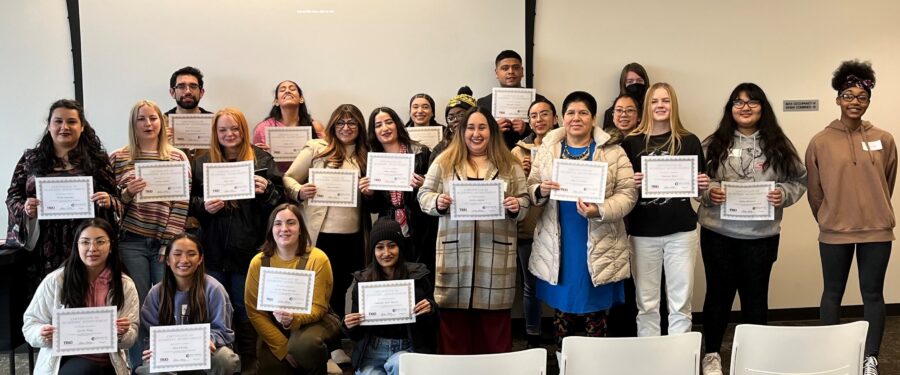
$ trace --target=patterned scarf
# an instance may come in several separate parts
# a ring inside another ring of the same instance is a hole
[[[395,208],[394,213],[394,220],[400,224],[403,234],[408,237],[409,233],[406,212],[404,208],[404,192],[400,191],[390,191],[389,193],[392,205]],[[401,151],[399,152],[404,154],[408,153],[408,149],[407,145],[401,144],[400,147]]]

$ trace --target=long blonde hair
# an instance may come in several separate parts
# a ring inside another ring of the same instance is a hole
[[[251,145],[251,138],[247,121],[243,113],[238,109],[231,107],[227,107],[218,111],[212,119],[211,127],[212,137],[209,151],[210,155],[210,162],[216,163],[229,161],[224,156],[224,151],[218,140],[217,133],[217,121],[224,116],[228,116],[238,124],[241,137],[241,144],[238,146],[240,150],[236,161],[255,161],[255,155]]]
[[[366,172],[368,145],[366,138],[366,123],[360,110],[355,105],[349,104],[342,104],[336,108],[332,114],[325,131],[325,138],[327,145],[320,154],[314,156],[317,158],[326,158],[326,166],[329,168],[340,169],[345,161],[352,156],[362,175]],[[357,122],[357,137],[355,140],[355,149],[353,155],[345,155],[345,147],[337,137],[337,132],[336,123],[345,117],[350,117],[353,121]]]
[[[464,139],[469,118],[476,113],[482,114],[487,120],[490,136],[487,153],[488,160],[495,166],[501,175],[511,175],[515,167],[519,165],[518,160],[509,150],[506,145],[497,123],[490,112],[479,107],[475,107],[466,111],[458,130],[454,132],[452,141],[447,149],[441,153],[435,162],[438,162],[445,174],[453,173],[454,168],[464,163],[473,169],[477,169],[476,165],[469,159],[469,152]]]
[[[680,151],[683,136],[690,134],[683,126],[679,117],[678,100],[675,92],[673,88],[670,84],[663,82],[659,82],[652,85],[647,91],[645,95],[643,114],[640,124],[628,135],[639,135],[643,134],[645,137],[646,148],[649,148],[649,142],[650,136],[653,126],[653,111],[651,102],[653,94],[657,89],[665,89],[671,98],[671,108],[669,122],[671,131],[669,139],[659,147],[662,148],[667,147],[670,155],[675,155]]]
[[[169,160],[170,153],[174,148],[168,143],[167,126],[168,128],[167,118],[156,103],[147,99],[139,101],[133,105],[130,113],[128,135],[129,133],[128,151],[132,163],[141,157],[141,149],[137,138],[137,134],[134,129],[139,115],[140,108],[147,106],[154,110],[160,119],[161,125],[157,137],[157,150],[159,160]]]

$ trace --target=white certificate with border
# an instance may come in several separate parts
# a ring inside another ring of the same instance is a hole
[[[415,165],[415,154],[388,153],[380,152],[369,152],[367,163],[367,175],[369,178],[369,190],[397,191],[413,191],[411,183]]]
[[[269,127],[265,129],[267,143],[270,147],[270,152],[276,162],[292,162],[305,146],[309,140],[313,139],[313,128],[309,126],[291,126],[289,127]]]
[[[150,373],[201,370],[211,369],[210,331],[210,324],[206,324],[198,324],[163,326],[150,327],[150,348],[152,355],[150,362]]]
[[[257,302],[257,311],[268,311],[283,310],[293,313],[310,314],[312,305],[315,276],[314,271],[268,267],[261,267],[260,271]]]
[[[55,328],[52,346],[54,356],[60,356],[111,353],[118,351],[118,339],[116,325],[117,309],[114,305],[106,307],[74,308],[58,308],[54,310],[52,323]]]
[[[232,200],[249,199],[255,198],[254,161],[243,161],[241,162],[207,163],[203,164],[204,192],[204,200],[220,199],[224,201]]]
[[[449,186],[450,194],[453,201],[450,208],[451,220],[494,220],[505,219],[506,215],[506,211],[503,205],[505,186],[504,182],[500,180],[490,180],[488,181],[451,181]]]
[[[443,138],[444,126],[414,126],[405,128],[411,139],[416,141],[424,145],[433,150],[436,145],[440,143]]]
[[[531,104],[535,99],[537,90],[528,88],[510,88],[496,87],[492,89],[492,114],[495,118],[520,119],[528,121],[528,110]]]
[[[316,195],[308,201],[310,206],[353,207],[357,207],[359,174],[359,170],[339,169],[314,168],[309,170],[309,182],[316,186]]]
[[[381,325],[415,323],[416,319],[414,312],[416,302],[414,280],[410,279],[401,280],[369,282],[361,282],[357,284],[358,290],[359,312],[365,317],[360,325]]]
[[[173,130],[172,140],[174,147],[186,149],[207,149],[210,147],[212,132],[212,120],[216,114],[169,114],[168,118]]]
[[[551,190],[550,200],[577,202],[580,197],[583,202],[587,202],[600,204],[604,202],[608,170],[608,163],[606,162],[554,159],[551,179],[560,184],[560,189]]]
[[[135,198],[135,202],[185,201],[190,200],[190,192],[189,177],[190,167],[187,161],[172,161],[164,162],[136,162],[134,165],[136,177],[144,180],[147,184],[143,191],[139,193]]]
[[[683,156],[641,156],[643,179],[641,189],[642,198],[692,198],[698,196],[697,176],[698,172],[698,155],[687,155]]]
[[[733,182],[723,181],[722,186],[726,195],[726,200],[721,206],[720,217],[724,220],[747,221],[761,221],[774,220],[775,214],[775,208],[768,200],[768,193],[775,189],[775,182],[771,181],[757,182]]]
[[[93,179],[89,176],[74,176],[72,177],[35,177],[36,198],[41,201],[38,210],[38,220],[72,219],[95,218],[95,204],[89,199],[93,192]]]

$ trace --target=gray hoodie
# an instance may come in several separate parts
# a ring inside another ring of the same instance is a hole
[[[720,165],[715,180],[711,178],[709,188],[700,197],[701,204],[698,213],[698,221],[702,227],[723,235],[740,239],[755,239],[768,237],[780,234],[780,224],[783,214],[783,209],[793,204],[803,196],[807,189],[806,184],[807,178],[806,169],[801,162],[797,161],[797,168],[803,173],[798,176],[791,177],[779,174],[771,167],[763,169],[766,161],[758,131],[750,136],[746,136],[735,130],[729,157]],[[775,209],[775,219],[771,221],[744,221],[722,220],[720,216],[720,206],[712,203],[709,196],[709,190],[713,188],[721,188],[721,181],[738,182],[755,182],[774,181],[776,189],[782,190],[783,196],[783,206]]]

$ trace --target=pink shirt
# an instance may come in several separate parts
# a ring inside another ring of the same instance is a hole
[[[110,288],[111,276],[112,278],[111,271],[107,266],[98,276],[96,280],[90,284],[89,291],[85,298],[86,307],[102,307],[107,305],[108,296]]]

